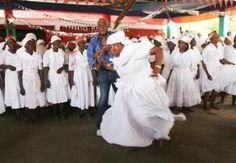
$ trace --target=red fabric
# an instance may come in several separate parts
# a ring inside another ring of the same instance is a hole
[[[102,0],[102,3],[106,3],[106,0]]]
[[[78,5],[80,1],[81,0],[75,0],[75,4]]]
[[[191,0],[192,6],[195,7],[195,0]]]
[[[64,0],[64,3],[67,4],[68,4],[69,0]]]
[[[16,38],[14,36],[10,35],[9,35],[5,37],[5,42],[9,41],[10,40],[16,40]]]
[[[110,0],[113,5],[115,3],[114,0]]]

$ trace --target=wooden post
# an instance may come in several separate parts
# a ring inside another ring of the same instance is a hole
[[[5,18],[5,23],[6,35],[14,35],[12,36],[16,37],[15,28],[13,13],[12,8],[12,0],[4,0],[4,4]]]

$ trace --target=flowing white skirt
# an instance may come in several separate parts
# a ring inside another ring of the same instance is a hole
[[[105,112],[101,125],[101,132],[102,136],[108,143],[115,144],[132,147],[144,147],[150,145],[154,139],[171,139],[168,135],[170,131],[174,124],[175,119],[185,120],[184,115],[173,115],[169,109],[168,104],[168,98],[163,88],[157,79],[149,77],[144,77],[144,78],[135,83],[132,83],[132,87],[128,86],[130,83],[126,85],[118,86],[118,90],[115,96],[115,100],[110,108]]]
[[[68,81],[67,81],[65,73],[63,72],[60,74],[55,73],[57,72],[49,71],[49,75],[50,87],[46,92],[47,101],[52,104],[65,103],[69,98],[69,92]]]
[[[17,72],[15,71],[6,70],[5,75],[5,97],[4,101],[6,105],[7,106],[11,107],[13,109],[19,109],[23,107],[23,96],[20,95],[19,81],[18,79]]]
[[[198,104],[201,102],[201,98],[199,92],[196,87],[193,77],[192,73],[189,68],[174,68],[170,77],[167,90],[167,94],[169,98],[170,102],[170,106],[183,107],[190,107]]]
[[[2,91],[0,88],[0,114],[4,113],[6,111],[5,108],[3,97]]]
[[[71,91],[71,106],[80,108],[80,109],[84,110],[89,108],[89,106],[95,106],[94,93],[94,87],[92,83],[92,75],[90,70],[88,69],[79,68],[74,71],[74,82],[75,84]],[[76,90],[73,90],[74,89]]]

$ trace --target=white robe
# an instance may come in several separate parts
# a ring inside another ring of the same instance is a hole
[[[204,92],[208,92],[214,90],[219,91],[217,92],[224,91],[225,87],[226,87],[236,81],[236,70],[235,70],[233,65],[224,65],[220,63],[220,60],[224,58],[223,54],[224,50],[222,44],[220,43],[217,44],[217,47],[211,43],[203,50],[202,57],[203,57],[203,61],[206,65],[209,73],[212,77],[214,79],[211,81],[208,79],[206,74],[204,70],[202,69],[201,73],[200,84],[201,91],[204,93]]]
[[[44,55],[43,58],[43,67],[49,67],[48,78],[50,82],[50,88],[48,88],[46,92],[47,100],[50,103],[54,104],[63,103],[67,102],[69,95],[68,83],[65,72],[63,70],[62,73],[58,74],[57,71],[60,68],[64,65],[64,54],[63,50],[59,49],[58,52],[53,52],[52,48],[48,50],[47,50]]]
[[[231,46],[226,46],[224,52],[224,58],[229,61],[235,64],[234,67],[236,70],[236,48],[233,47],[233,45],[229,45]],[[236,95],[236,82],[235,82],[231,84],[224,88],[226,89],[224,91],[229,94],[234,95]]]
[[[71,100],[71,106],[80,108],[80,109],[84,110],[89,108],[89,106],[95,106],[94,95],[94,88],[92,83],[93,79],[92,80],[92,75],[87,59],[87,50],[84,50],[82,55],[78,49],[77,53],[69,55],[69,71],[74,71],[74,78],[73,76],[74,84],[76,84],[72,87]]]
[[[39,106],[44,104],[41,103],[45,103],[45,101],[44,94],[42,94],[40,89],[41,85],[41,83],[39,75],[39,70],[42,70],[42,63],[40,55],[35,52],[31,55],[26,52],[21,51],[23,52],[19,55],[17,53],[17,71],[23,71],[22,78],[23,86],[25,90],[25,94],[23,99],[23,103],[24,107],[26,107],[30,109],[35,109]]]
[[[183,53],[180,53],[179,50],[175,51],[174,55],[173,53],[173,58],[172,73],[170,77],[167,89],[167,94],[170,100],[170,106],[183,107],[191,107],[200,103],[201,101],[200,94],[197,92],[199,92],[196,87],[195,84],[193,76],[193,71],[196,65],[194,61],[193,52],[191,49]]]
[[[20,95],[20,90],[18,76],[17,71],[12,71],[8,69],[6,69],[5,72],[5,100],[4,98],[5,105],[10,107],[13,109],[18,109],[22,108],[23,104],[22,102],[23,98],[21,94]],[[3,63],[1,64],[10,65],[16,67],[18,60],[17,54],[13,54],[11,53],[7,50],[5,50],[3,54],[4,56]]]
[[[115,100],[110,108],[104,113],[101,125],[101,132],[102,136],[108,143],[117,144],[124,146],[133,146],[142,147],[150,145],[154,139],[170,139],[169,134],[168,136],[170,130],[173,126],[176,118],[185,119],[183,115],[179,116],[173,115],[169,109],[168,97],[167,96],[159,81],[162,77],[158,74],[158,78],[149,77],[152,73],[148,57],[150,50],[154,45],[147,41],[143,41],[137,44],[133,43],[125,45],[119,57],[114,59],[114,65],[120,77],[117,81],[116,85],[118,89],[115,95]]]

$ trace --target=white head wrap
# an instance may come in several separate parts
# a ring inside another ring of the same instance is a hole
[[[232,45],[234,41],[234,37],[230,36],[225,37],[230,41],[231,41]]]
[[[149,41],[149,40],[147,36],[143,36],[139,38],[140,43],[142,41]]]
[[[179,42],[175,39],[167,39],[166,43],[167,42],[171,42],[175,44],[176,46],[178,43]]]
[[[31,33],[27,33],[25,37],[26,38],[32,39],[36,41],[37,39],[35,34]]]
[[[136,38],[132,38],[131,41],[134,43],[138,43],[140,41]]]
[[[161,43],[161,46],[164,46],[165,45],[165,41],[162,36],[158,35],[154,37],[154,41],[155,40]]]
[[[36,44],[39,45],[43,43],[45,43],[45,41],[41,39],[37,40]]]
[[[22,42],[22,47],[26,47],[24,46],[26,45],[28,41],[33,40],[30,38],[25,37],[22,41],[21,44]]]
[[[191,42],[192,38],[192,37],[187,34],[184,34],[178,39],[188,44]]]
[[[57,36],[57,35],[53,35],[51,38],[51,41],[50,42],[52,43],[58,40],[62,41],[60,40],[62,39]]]
[[[130,40],[125,37],[125,35],[124,31],[118,31],[114,33],[109,36],[107,40],[107,45],[115,44],[118,43],[127,44],[131,42]]]

